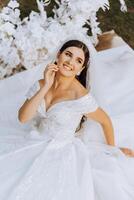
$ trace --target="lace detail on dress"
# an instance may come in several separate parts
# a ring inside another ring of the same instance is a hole
[[[91,94],[87,93],[86,95],[81,97],[81,98],[74,100],[68,100],[59,102],[50,107],[46,113],[45,108],[45,103],[44,98],[38,109],[37,115],[31,120],[32,129],[31,133],[33,136],[40,135],[44,135],[47,133],[50,137],[54,139],[55,138],[58,143],[62,140],[62,142],[65,140],[72,140],[72,137],[74,137],[76,129],[78,126],[82,117],[85,113],[87,113],[95,111],[98,107],[98,105],[95,99]],[[29,99],[30,98],[40,89],[39,81],[35,82],[33,86],[31,87],[26,95]]]
[[[87,113],[93,112],[99,107],[95,99],[92,94],[89,93],[86,95],[78,102],[79,104],[77,107],[78,112],[82,113],[83,115]]]

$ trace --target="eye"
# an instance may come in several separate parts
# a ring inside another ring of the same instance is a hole
[[[65,52],[65,55],[71,57],[71,54],[69,52]]]
[[[78,63],[82,64],[82,61],[80,60],[78,60]]]

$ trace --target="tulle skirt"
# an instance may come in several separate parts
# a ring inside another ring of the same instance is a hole
[[[68,142],[58,147],[53,145],[55,143],[51,140],[40,140],[30,139],[23,137],[13,137],[2,137],[0,142],[3,147],[3,153],[1,148],[0,165],[0,199],[3,200],[55,200],[71,200],[69,199],[78,200],[94,200],[94,192],[93,181],[90,163],[88,157],[87,149],[80,139],[74,137],[73,141]]]

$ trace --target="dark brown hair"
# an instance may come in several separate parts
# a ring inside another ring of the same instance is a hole
[[[77,47],[83,50],[85,57],[84,64],[82,65],[86,67],[82,70],[82,71],[79,76],[76,76],[77,80],[86,88],[86,77],[87,71],[89,64],[89,60],[90,56],[89,51],[86,45],[82,42],[78,40],[70,40],[65,43],[63,45],[60,49],[59,52],[62,53],[63,51],[69,47]],[[79,126],[76,130],[76,132],[80,130],[82,126],[82,123],[85,121],[85,117],[83,116],[82,118]]]

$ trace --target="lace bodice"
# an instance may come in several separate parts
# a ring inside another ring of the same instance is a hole
[[[37,110],[37,114],[35,118],[32,121],[33,127],[37,130],[43,135],[47,133],[50,137],[59,139],[68,138],[68,139],[74,137],[74,134],[81,120],[82,116],[86,113],[92,112],[96,110],[98,107],[96,101],[93,96],[89,93],[87,93],[87,94],[75,100],[67,100],[60,102],[57,103],[53,105],[46,111],[45,100],[43,99]],[[28,91],[25,95],[27,99],[30,99],[40,88],[39,82],[37,80]],[[38,125],[37,123],[38,120]]]

